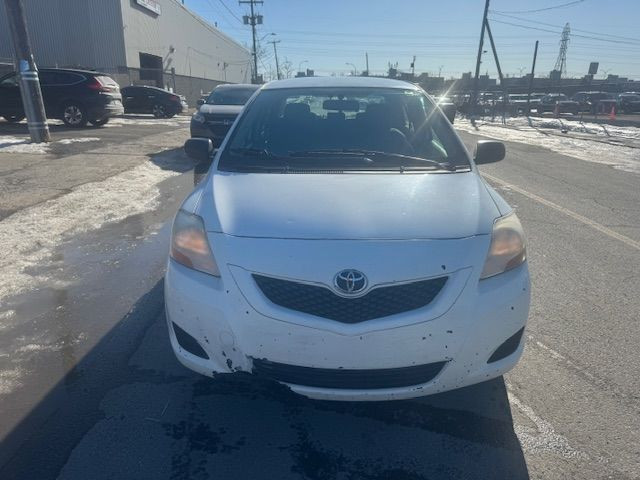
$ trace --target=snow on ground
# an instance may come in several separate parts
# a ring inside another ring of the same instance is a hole
[[[507,118],[507,125],[502,125],[500,117],[496,117],[495,123],[484,120],[476,121],[477,130],[468,119],[456,119],[455,125],[457,129],[471,133],[475,133],[500,140],[517,142],[540,146],[561,154],[573,157],[581,160],[609,165],[614,168],[629,172],[640,173],[640,129],[633,127],[621,127],[603,126],[596,124],[581,124],[577,121],[562,119],[532,119],[532,124],[528,122],[526,117],[514,118]],[[559,129],[564,128],[570,132],[593,134],[577,136],[561,134]],[[610,137],[605,133],[605,129],[609,132]],[[615,143],[618,139],[621,143]]]
[[[105,127],[120,127],[128,125],[160,125],[182,127],[190,122],[190,117],[186,116],[176,116],[172,118],[157,119],[150,116],[148,117],[131,117],[127,118],[123,117],[115,117],[110,119],[109,123],[106,124]]]
[[[148,162],[102,181],[85,184],[76,188],[69,194],[17,212],[0,222],[0,251],[4,252],[0,258],[0,270],[4,273],[0,278],[0,299],[9,297],[37,286],[50,279],[44,274],[37,275],[26,273],[30,269],[35,270],[50,263],[50,256],[54,249],[70,236],[99,228],[106,223],[119,221],[129,216],[153,210],[157,207],[159,194],[158,183],[169,177],[180,173],[169,169],[165,170]],[[0,300],[0,311],[3,306]]]
[[[80,143],[91,142],[100,141],[100,138],[96,137],[82,137],[78,138],[72,138],[62,139],[57,142],[58,143],[66,145],[74,143]]]
[[[31,143],[28,137],[1,136],[0,139],[0,153],[12,153],[35,154],[46,154],[50,153],[50,147],[55,144],[60,144],[67,145],[75,143],[83,143],[100,141],[100,138],[96,137],[88,137],[68,138],[49,143]]]
[[[42,143],[38,144],[30,142],[29,138],[8,136],[2,136],[0,139],[0,153],[16,153],[39,154],[44,154],[49,153],[49,148],[48,144]]]

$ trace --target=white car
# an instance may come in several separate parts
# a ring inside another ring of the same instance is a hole
[[[234,372],[250,372],[288,385],[294,391],[312,398],[336,400],[380,400],[403,399],[446,391],[494,378],[510,370],[521,356],[530,300],[530,286],[523,230],[513,210],[479,175],[476,164],[501,160],[506,152],[502,143],[490,141],[478,142],[474,163],[445,116],[421,89],[406,82],[374,78],[303,78],[267,83],[252,97],[215,154],[208,176],[184,202],[174,221],[170,256],[165,281],[166,310],[172,347],[180,363],[209,377]],[[214,151],[208,139],[190,139],[184,147],[189,155],[203,161]]]

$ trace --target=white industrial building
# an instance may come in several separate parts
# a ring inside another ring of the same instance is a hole
[[[186,96],[192,106],[203,92],[207,92],[220,83],[238,83],[251,82],[251,54],[247,49],[191,11],[178,0],[23,0],[35,60],[39,67],[68,67],[98,70],[111,74],[121,85],[138,84],[153,85],[171,89]],[[0,59],[11,62],[13,51],[5,10],[3,5],[0,9]]]

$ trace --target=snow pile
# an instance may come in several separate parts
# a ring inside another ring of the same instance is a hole
[[[30,143],[29,139],[24,137],[2,136],[0,139],[0,153],[15,153],[38,154],[45,154],[49,153],[49,144],[43,143]]]
[[[26,272],[37,267],[47,264],[52,251],[68,237],[76,234],[99,228],[105,223],[119,221],[129,216],[153,210],[157,207],[159,195],[158,183],[179,173],[169,169],[165,170],[148,162],[102,181],[81,185],[68,194],[20,211],[0,221],[0,249],[3,253],[0,257],[0,299],[5,298],[35,287],[49,279],[45,274],[35,275]],[[0,312],[4,305],[0,302]]]
[[[152,117],[146,118],[125,118],[121,117],[111,118],[109,122],[104,127],[119,127],[129,125],[162,125],[167,126],[182,127],[190,122],[190,117],[182,116],[176,116],[172,118],[157,119]]]
[[[616,138],[610,137],[594,136],[594,138],[569,136],[541,126],[529,125],[526,118],[518,119],[506,119],[509,123],[504,127],[498,118],[496,123],[476,122],[477,129],[466,119],[456,120],[454,125],[458,130],[481,135],[505,141],[519,142],[546,148],[560,154],[570,156],[585,161],[609,165],[614,168],[629,172],[640,173],[640,143],[625,145],[613,143]],[[634,134],[634,127],[616,127],[629,136]],[[556,122],[558,119],[538,119],[544,122]],[[603,132],[602,126],[595,124],[588,124],[599,127]],[[570,123],[563,119],[562,124]],[[614,127],[606,126],[607,130]]]
[[[94,137],[82,137],[78,138],[69,138],[60,140],[56,143],[67,145],[75,143],[82,143],[100,141],[100,138]]]

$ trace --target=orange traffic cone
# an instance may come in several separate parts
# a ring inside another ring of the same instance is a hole
[[[609,120],[611,121],[615,121],[616,119],[616,112],[615,105],[612,105],[612,107],[609,116]]]

